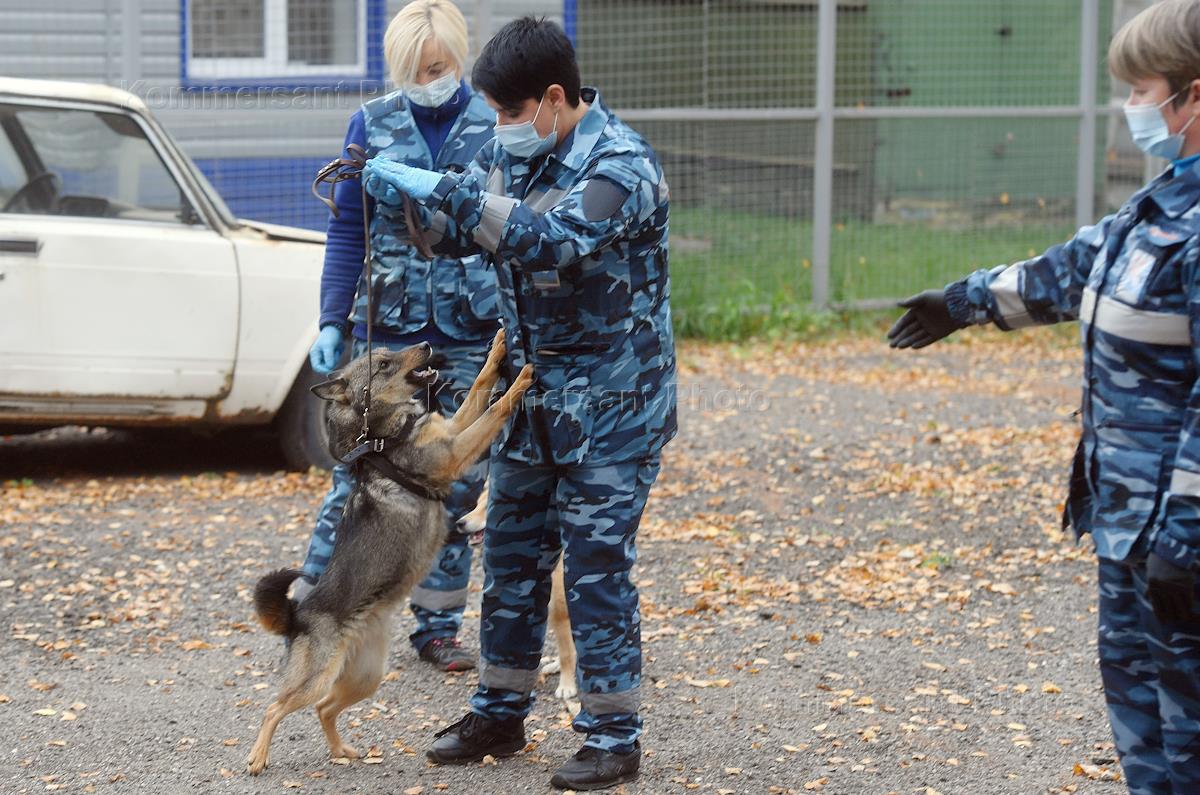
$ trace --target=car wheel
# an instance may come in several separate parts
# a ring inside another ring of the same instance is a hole
[[[310,393],[310,387],[322,380],[306,361],[296,379],[277,417],[276,424],[281,452],[288,467],[296,471],[305,471],[314,466],[329,470],[336,463],[329,451],[327,429],[324,421],[325,402]]]

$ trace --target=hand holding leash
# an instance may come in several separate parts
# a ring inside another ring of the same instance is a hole
[[[442,173],[413,167],[382,157],[375,157],[365,162],[364,172],[365,178],[364,182],[367,192],[380,202],[391,205],[401,205],[404,196],[408,196],[419,201],[427,199],[433,192],[442,178]]]

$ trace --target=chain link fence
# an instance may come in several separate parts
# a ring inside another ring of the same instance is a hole
[[[1148,0],[535,0],[459,0],[472,29],[472,53],[505,21],[528,12],[562,21],[575,40],[585,83],[599,87],[606,103],[647,136],[662,158],[672,189],[672,274],[677,311],[701,323],[705,312],[774,311],[785,307],[878,305],[982,267],[1019,259],[1066,238],[1080,225],[1119,205],[1154,169],[1131,144],[1119,110],[1124,89],[1111,83],[1103,61],[1109,36]],[[339,153],[348,119],[363,100],[390,89],[382,56],[382,30],[404,0],[45,0],[35,6],[0,5],[0,75],[98,81],[129,88],[141,95],[240,216],[323,230],[326,210],[307,193],[316,168]]]
[[[1148,4],[1145,0],[1017,0],[989,3],[946,0],[798,0],[775,2],[720,0],[579,0],[578,49],[584,73],[656,145],[673,188],[672,263],[675,291],[688,307],[720,309],[725,302],[770,309],[799,302],[857,306],[881,305],[925,287],[939,285],[971,269],[1019,259],[1068,237],[1075,228],[1118,204],[1143,181],[1147,166],[1128,139],[1119,110],[1123,87],[1111,85],[1103,61],[1114,28]]]

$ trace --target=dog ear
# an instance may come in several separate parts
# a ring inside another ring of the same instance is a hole
[[[311,387],[310,391],[317,397],[323,400],[332,401],[344,404],[350,404],[350,392],[348,388],[348,381],[344,378],[335,378],[328,381],[319,383]]]

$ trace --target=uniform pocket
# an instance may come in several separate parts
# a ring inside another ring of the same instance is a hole
[[[560,465],[576,465],[585,461],[591,446],[595,407],[591,392],[590,368],[584,363],[564,354],[542,355],[535,356],[535,369],[538,391],[533,404],[534,419],[544,435],[545,451],[553,464]]]
[[[463,309],[463,320],[467,325],[493,327],[500,316],[498,287],[495,273],[486,267],[480,258],[472,257],[462,262],[465,271],[461,286],[460,296]]]
[[[1164,269],[1166,263],[1176,257],[1185,242],[1196,233],[1189,227],[1185,226],[1149,224],[1138,228],[1131,234],[1119,259],[1120,275],[1112,292],[1115,297],[1124,302],[1135,306],[1145,299],[1157,277]]]
[[[402,244],[379,248],[372,253],[371,270],[371,297],[373,312],[372,324],[381,328],[398,329],[420,308],[414,306],[408,294],[411,280],[420,276],[410,273],[406,256],[406,248]],[[367,311],[368,296],[364,278],[360,276],[355,302],[354,321],[364,323],[368,322]]]

